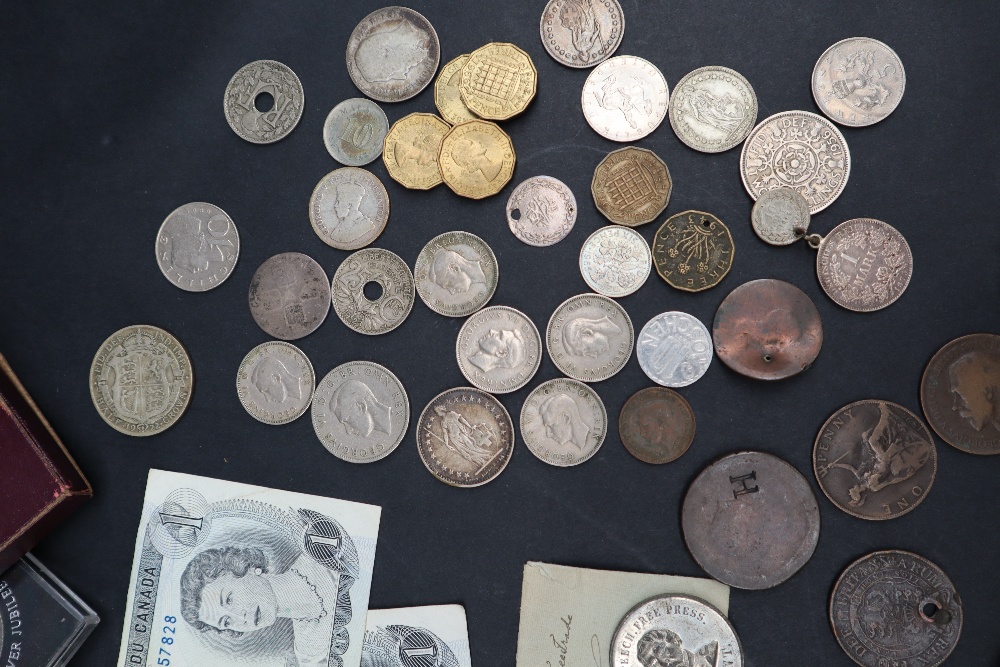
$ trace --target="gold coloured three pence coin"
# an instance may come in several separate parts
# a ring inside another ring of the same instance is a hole
[[[613,223],[633,227],[652,222],[667,207],[672,189],[672,180],[666,164],[650,150],[630,146],[609,153],[599,164],[595,170],[591,186],[592,195],[599,211]]]
[[[497,194],[512,178],[516,157],[511,138],[494,123],[481,120],[473,120],[454,126],[445,136],[441,143],[438,161],[444,182],[458,195],[474,199],[480,199]]]
[[[726,276],[731,267],[734,255],[734,243],[730,232],[723,222],[709,213],[691,210],[676,214],[667,219],[656,233],[652,246],[653,261],[659,275],[671,286],[684,291],[697,292],[714,287]]]
[[[461,89],[462,71],[470,56],[466,54],[454,59],[442,67],[434,86],[434,101],[439,113],[444,120],[453,125],[478,118],[466,106],[461,97]]]
[[[462,71],[461,82],[461,99],[469,110],[480,117],[492,120],[506,120],[524,111],[535,96],[537,87],[537,71],[529,55],[515,45],[507,43],[490,43],[474,51]]]
[[[438,162],[438,155],[442,140],[451,127],[440,118],[432,114],[422,113],[413,113],[397,121],[388,132],[384,144],[383,159],[390,176],[406,188],[424,190],[431,189],[442,182],[442,177]]]

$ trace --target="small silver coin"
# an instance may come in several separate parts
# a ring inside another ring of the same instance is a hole
[[[636,354],[641,368],[648,377],[659,385],[673,388],[684,387],[694,383],[704,375],[711,363],[714,355],[712,338],[707,328],[696,318],[684,312],[672,311],[655,316],[643,328],[638,337]]]
[[[660,125],[667,113],[669,97],[668,85],[659,69],[649,61],[633,56],[616,56],[605,61],[591,72],[584,85],[581,98],[584,115],[588,123],[598,134],[613,141],[626,142],[636,141],[650,134]]]
[[[756,122],[758,107],[755,92],[747,79],[734,70],[719,66],[707,66],[695,70],[681,79],[674,88],[669,107],[670,124],[680,140],[693,149],[708,153],[724,152],[740,144],[750,132]]]
[[[881,41],[869,38],[856,37],[843,40],[828,48],[816,63],[812,77],[812,90],[815,101],[824,114],[839,124],[851,127],[867,126],[881,121],[895,110],[903,97],[906,80],[903,65],[895,51]]]
[[[254,320],[268,335],[283,340],[295,340],[306,336],[318,329],[325,319],[330,309],[330,286],[326,275],[321,266],[313,259],[301,253],[290,252],[276,255],[265,261],[256,271],[251,281],[249,291],[249,307]]]
[[[818,248],[816,271],[821,287],[834,302],[847,309],[857,312],[871,312],[885,308],[900,298],[911,280],[913,269],[913,258],[908,244],[902,234],[889,224],[875,219],[859,218],[843,222],[822,239]]]
[[[540,34],[543,45],[548,53],[558,62],[569,67],[580,68],[593,67],[611,56],[619,47],[624,31],[624,15],[618,0],[549,0],[543,11],[540,22]]]
[[[525,400],[520,417],[520,425],[522,437],[529,450],[538,458],[546,463],[560,467],[576,466],[592,458],[600,448],[606,438],[608,421],[606,409],[599,395],[587,385],[572,379],[558,378],[543,383],[534,389]]]
[[[328,115],[324,124],[323,135],[325,146],[332,157],[343,165],[357,167],[369,164],[381,155],[384,141],[389,129],[388,119],[382,109],[374,102],[365,98],[352,98],[343,101],[334,107]]]
[[[542,247],[553,245],[567,236],[573,228],[577,217],[577,203],[573,192],[563,183],[557,179],[547,176],[536,176],[525,180],[518,185],[508,199],[506,210],[508,224],[513,234],[521,241],[531,246]]]
[[[623,297],[634,293],[646,282],[652,267],[652,259],[649,246],[641,234],[630,228],[615,225],[602,228],[593,233],[584,243],[579,258],[579,264],[582,276],[590,288],[597,292],[610,297]]]
[[[324,377],[317,388],[311,410],[312,423],[317,436],[326,449],[338,458],[351,463],[370,463],[384,458],[396,449],[404,437],[410,418],[410,406],[406,391],[399,379],[388,369],[376,363],[365,361],[352,361],[336,367]]]
[[[546,343],[549,355],[556,367],[567,376],[585,382],[599,382],[607,379],[618,373],[627,363],[632,353],[634,342],[634,331],[632,323],[625,309],[611,298],[597,294],[583,294],[569,298],[557,307],[550,319],[546,331]]]
[[[338,267],[333,279],[331,289],[333,306],[338,316],[348,327],[357,332],[368,335],[384,334],[400,326],[411,311],[415,297],[414,279],[407,264],[396,254],[382,248],[366,248],[353,253]],[[365,287],[371,283],[378,284],[374,291],[382,293],[370,300],[365,294]]]
[[[807,231],[811,220],[808,202],[796,189],[788,187],[779,187],[762,193],[754,204],[751,215],[753,229],[760,239],[772,245],[782,246],[791,244],[803,238]]]
[[[261,344],[252,349],[241,362],[237,375],[237,392],[242,405],[251,416],[265,424],[276,425],[286,424],[298,418],[309,408],[315,387],[315,373],[311,362],[302,350],[288,342],[270,341]]]
[[[280,62],[269,60],[260,60],[245,65],[235,74],[227,85],[224,97],[224,112],[229,125],[237,135],[249,142],[259,144],[268,144],[284,139],[297,125],[304,110],[304,92],[301,82],[292,70]]]
[[[493,251],[485,241],[473,234],[463,231],[452,231],[439,235],[427,243],[418,255],[414,268],[414,276],[417,292],[425,304],[432,310],[442,315],[453,317],[465,317],[479,310],[492,298],[498,283],[498,263]]]
[[[434,78],[440,59],[440,45],[438,36],[432,25],[423,15],[407,7],[391,6],[374,11],[359,22],[349,38],[346,55],[348,73],[355,84],[365,95],[382,102],[399,102],[413,97],[423,90]]]
[[[343,167],[324,176],[315,187],[309,203],[309,218],[315,233],[329,246],[343,250],[356,250],[373,242],[383,231],[388,221],[390,209],[389,196],[380,179],[369,171],[355,167]]]
[[[239,256],[240,242],[236,224],[222,209],[209,203],[193,202],[177,208],[163,222],[158,233],[155,247],[158,266],[165,277],[174,285],[186,291],[195,292],[207,291],[221,284],[231,275]]]
[[[529,318],[518,310],[504,306],[491,306],[478,311],[467,319],[459,331],[456,344],[456,356],[461,373],[476,387],[494,394],[510,393],[526,385],[536,373],[541,362],[542,342],[538,330]]]

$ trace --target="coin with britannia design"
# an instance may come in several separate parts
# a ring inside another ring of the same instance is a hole
[[[235,223],[222,209],[209,203],[192,202],[175,209],[163,222],[158,232],[155,248],[158,266],[165,277],[173,284],[186,291],[203,292],[222,284],[232,273],[239,255],[240,241]]]
[[[291,252],[276,255],[265,261],[257,270],[251,280],[248,299],[252,316],[258,326],[271,336],[283,340],[295,340],[311,334],[323,323],[330,309],[330,285],[323,269],[315,260],[303,254]]]
[[[659,69],[650,62],[636,56],[616,56],[605,61],[596,67],[587,78],[582,91],[581,102],[585,118],[594,131],[608,139],[621,142],[635,141],[649,135],[660,125],[667,113],[669,94],[667,83]]]
[[[598,164],[592,179],[591,192],[598,210],[613,223],[633,227],[652,222],[667,207],[672,190],[672,180],[666,164],[650,150],[630,146],[610,153]]]
[[[466,54],[457,57],[442,67],[435,83],[434,90],[435,105],[444,120],[453,125],[478,118],[465,105],[461,97],[461,87],[462,71],[470,56]]]
[[[815,101],[824,114],[836,122],[849,127],[859,127],[871,125],[884,119],[898,107],[905,90],[906,78],[902,63],[895,51],[881,41],[871,38],[855,37],[843,40],[829,47],[817,61],[812,76],[812,90]]]
[[[442,138],[438,155],[438,162],[443,180],[453,192],[464,197],[480,199],[497,194],[511,180],[516,160],[516,154],[510,137],[495,123],[482,120],[471,120],[455,126]]]
[[[713,358],[712,339],[706,327],[695,317],[679,311],[670,311],[655,316],[641,329],[637,342],[637,357],[641,368],[648,377],[659,385],[669,387],[683,387],[692,384],[705,374]]]
[[[860,218],[842,222],[818,242],[816,271],[821,287],[834,302],[847,309],[857,312],[871,312],[885,308],[900,298],[909,284],[913,270],[913,258],[908,244],[902,234],[889,224],[876,219]]]
[[[540,334],[532,321],[523,313],[507,306],[491,306],[476,312],[467,319],[459,331],[456,344],[456,355],[459,368],[468,381],[480,389],[495,394],[509,393],[519,389],[528,383],[538,370],[541,361],[542,345]]]
[[[558,62],[569,67],[580,68],[592,67],[604,61],[614,53],[622,40],[624,29],[624,14],[618,0],[549,0],[542,13],[540,24],[541,40],[547,52]]]
[[[289,423],[299,417],[309,408],[315,387],[315,374],[311,363],[306,355],[297,347],[289,343],[280,341],[270,341],[258,345],[249,352],[240,364],[237,375],[237,392],[242,405],[251,416],[266,424],[277,425]]]
[[[365,165],[375,160],[381,154],[384,141],[389,129],[388,120],[383,110],[374,102],[365,98],[353,98],[344,101],[335,106],[328,115],[324,124],[323,134],[325,146],[332,157],[343,165],[358,167]]]
[[[343,167],[324,176],[314,188],[309,204],[309,218],[315,233],[329,246],[343,250],[356,250],[373,242],[384,229],[389,217],[389,197],[381,181],[369,171],[356,167]]]
[[[522,437],[529,450],[542,461],[558,467],[569,467],[585,462],[595,455],[603,443],[607,432],[607,412],[599,395],[586,384],[570,379],[558,378],[542,383],[531,392],[523,405],[520,417],[520,426]]]
[[[567,236],[573,228],[577,217],[577,204],[574,194],[563,182],[548,176],[534,176],[520,183],[510,195],[506,208],[507,221],[512,233],[521,241],[531,246],[542,247],[553,245]]]
[[[428,190],[442,183],[442,176],[438,161],[438,155],[442,140],[451,127],[440,118],[432,114],[422,113],[412,113],[402,118],[392,125],[385,139],[382,157],[388,173],[397,182],[409,189]]]
[[[803,238],[807,231],[811,220],[808,203],[798,191],[789,187],[779,187],[764,192],[757,199],[752,209],[751,218],[753,228],[758,237],[771,245],[782,246],[791,244]]]
[[[714,287],[728,274],[733,262],[735,250],[732,236],[727,226],[717,217],[709,213],[691,210],[676,214],[668,218],[655,234],[652,246],[653,261],[659,275],[671,286],[682,291],[697,292]]]
[[[440,60],[440,45],[437,33],[431,24],[423,15],[407,7],[391,6],[374,11],[360,21],[354,29],[349,39],[346,54],[347,68],[352,81],[365,95],[381,102],[398,102],[414,97],[432,81]]]
[[[462,70],[460,85],[461,100],[470,112],[484,119],[503,121],[523,112],[536,95],[538,74],[530,56],[516,45],[508,43],[489,43],[472,52]]]
[[[332,281],[331,290],[333,307],[339,318],[352,330],[367,335],[377,335],[387,333],[401,325],[411,311],[415,297],[415,287],[413,277],[407,264],[396,254],[381,248],[366,248],[353,253],[339,266]]]
[[[644,284],[650,273],[652,265],[652,260],[649,247],[642,235],[632,229],[619,226],[608,226],[593,233],[584,243],[579,256],[579,264],[582,276],[590,288],[599,293],[612,297],[622,297],[632,294]]]
[[[679,139],[693,149],[708,153],[724,152],[740,144],[746,137],[756,122],[758,107],[755,93],[749,82],[739,73],[729,68],[718,66],[706,66],[695,70],[684,77],[674,87],[669,106],[670,123]]]
[[[227,85],[224,97],[224,112],[229,125],[238,136],[251,143],[268,144],[281,140],[297,126],[304,110],[304,92],[301,82],[292,70],[280,62],[269,60],[260,60],[245,65],[232,78]]]
[[[485,305],[493,295],[498,283],[498,263],[493,251],[484,240],[473,234],[463,231],[452,231],[439,235],[427,243],[418,255],[414,268],[414,278],[417,292],[426,305],[437,313],[452,317],[465,317],[477,311]]]
[[[676,460],[689,449],[695,436],[696,418],[690,404],[678,393],[665,387],[648,387],[637,392],[628,399],[622,408],[619,417],[619,434],[625,448],[638,460],[651,464],[664,464]]]
[[[630,318],[624,308],[611,298],[597,294],[581,294],[568,299],[558,306],[551,317],[546,329],[546,343],[549,355],[556,367],[567,376],[585,382],[599,382],[607,379],[618,373],[628,362],[634,346],[634,329]]]

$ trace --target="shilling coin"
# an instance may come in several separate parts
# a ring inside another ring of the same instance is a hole
[[[581,294],[568,299],[558,306],[549,320],[546,331],[546,343],[549,355],[556,367],[567,376],[585,382],[599,382],[607,379],[618,373],[628,363],[634,344],[634,331],[632,323],[625,309],[611,298],[597,294]]]
[[[669,106],[670,124],[680,140],[693,149],[708,153],[716,153],[726,151],[740,144],[746,137],[756,122],[758,107],[755,93],[749,82],[739,73],[729,68],[718,66],[707,66],[695,70],[684,77],[675,85]]]
[[[581,250],[579,261],[581,273],[586,283],[596,292],[612,297],[624,297],[637,291],[645,282],[651,270],[652,262],[649,247],[644,238],[637,232],[628,228],[617,226],[608,226],[593,233],[585,242]]]
[[[535,97],[537,86],[537,71],[529,55],[512,43],[489,43],[472,52],[462,70],[460,85],[461,98],[468,110],[480,117],[491,120],[506,120],[523,112]]]
[[[867,126],[881,121],[895,110],[903,96],[905,88],[905,72],[901,61],[895,51],[880,41],[870,38],[856,37],[843,40],[828,48],[816,63],[812,77],[812,90],[815,101],[824,114],[842,125],[853,127]]]
[[[753,207],[751,217],[753,229],[760,239],[772,245],[782,246],[791,244],[803,238],[807,231],[811,220],[808,203],[798,191],[789,187],[779,187],[772,190],[767,190],[758,197]]]
[[[874,520],[890,519],[908,513],[924,500],[934,481],[937,465],[937,453],[930,431],[917,416],[902,406],[883,400],[865,400],[852,403],[835,412],[822,426],[816,438],[813,454],[813,468],[821,490],[840,509],[858,518]]]
[[[541,40],[547,52],[557,61],[570,67],[581,68],[592,67],[607,59],[616,51],[623,37],[624,25],[624,15],[618,0],[549,0],[542,13],[540,27]]]
[[[558,378],[542,383],[531,392],[523,405],[520,417],[521,435],[527,447],[539,459],[554,466],[567,467],[583,463],[595,455],[602,445],[607,433],[607,413],[602,400],[592,388],[575,380]]]
[[[252,143],[266,144],[278,141],[288,135],[298,124],[304,109],[304,92],[301,82],[292,70],[282,63],[270,60],[260,60],[245,65],[232,78],[226,88],[224,99],[224,112],[229,125],[238,136]]]
[[[528,317],[520,311],[504,306],[491,306],[478,311],[468,318],[459,331],[456,346],[456,355],[460,371],[474,386],[494,394],[510,393],[526,385],[536,373],[541,362],[542,342],[538,330]]]
[[[441,393],[428,404],[419,417],[416,436],[419,454],[425,466],[439,480],[453,486],[469,488],[483,485],[497,477],[509,463],[514,451],[514,428],[509,415],[499,400],[487,393],[473,388],[454,388]]]
[[[348,327],[357,332],[368,335],[384,334],[400,326],[411,311],[415,297],[414,279],[405,261],[390,251],[379,248],[367,248],[358,251],[346,258],[336,271],[331,286],[333,308],[338,316]],[[375,282],[375,292],[380,293],[370,298],[365,294],[365,287]]]
[[[835,637],[846,654],[862,667],[882,667],[888,665],[919,665],[923,667],[936,667],[944,662],[958,643],[963,623],[963,610],[961,598],[948,576],[932,562],[916,554],[899,550],[886,550],[872,553],[857,560],[846,569],[835,584],[830,602],[829,615]]]
[[[631,142],[642,138],[653,132],[663,120],[667,112],[669,93],[667,83],[659,69],[649,61],[633,56],[616,56],[605,61],[593,70],[584,84],[581,101],[585,118],[594,131],[608,139],[621,142]]]
[[[461,88],[462,71],[470,56],[466,54],[457,57],[442,67],[435,82],[434,92],[435,104],[442,118],[452,125],[478,118],[465,105],[461,98]]]
[[[385,367],[369,361],[354,361],[340,365],[329,372],[317,387],[311,410],[312,423],[317,436],[326,449],[339,458],[350,463],[370,463],[384,458],[395,450],[404,437],[410,417],[410,408],[407,393],[398,378]]]
[[[710,575],[721,582],[734,587],[755,590],[770,588],[784,582],[804,566],[813,554],[819,538],[820,516],[816,498],[806,479],[790,464],[772,455],[760,452],[740,452],[726,456],[707,467],[691,484],[683,501],[682,526],[685,542],[698,564]]]
[[[241,362],[237,375],[237,392],[242,405],[251,416],[266,424],[277,425],[289,423],[299,417],[310,407],[315,387],[315,374],[311,363],[306,355],[297,347],[287,342],[271,341],[260,344],[252,349]]]
[[[652,222],[667,207],[672,189],[672,180],[666,164],[650,150],[630,146],[610,153],[598,164],[592,179],[591,192],[598,210],[613,223],[633,227]]]
[[[669,387],[683,387],[692,384],[704,375],[713,359],[712,340],[706,327],[696,318],[684,312],[672,311],[659,314],[646,323],[639,334],[637,344],[637,357],[641,368],[648,377],[659,385]]]
[[[727,275],[732,265],[735,249],[730,231],[722,221],[713,215],[699,211],[687,211],[670,216],[655,234],[652,249],[653,261],[659,275],[672,287],[689,292],[698,292],[715,286]]]
[[[326,244],[341,250],[355,250],[373,242],[384,229],[389,217],[389,196],[379,178],[367,170],[355,167],[343,167],[324,176],[315,187],[309,203],[309,216],[313,229]]]
[[[99,414],[110,427],[126,435],[147,436],[162,432],[177,422],[187,407],[191,397],[193,385],[193,371],[190,359],[182,345],[171,334],[154,326],[136,325],[121,329],[104,341],[95,356],[90,371],[90,389],[93,402]]]
[[[424,246],[416,260],[414,272],[417,293],[427,306],[437,313],[452,317],[465,317],[479,310],[491,299],[497,286],[499,269],[496,257],[487,243],[476,235],[463,231],[451,231],[435,237]]]
[[[747,377],[762,380],[778,380],[794,376],[808,369],[820,353],[823,341],[823,328],[820,315],[811,299],[797,287],[781,280],[761,279],[745,283],[732,291],[719,306],[714,320],[713,333],[716,354],[730,369]]]
[[[534,176],[520,183],[510,195],[506,209],[508,224],[513,234],[524,243],[538,247],[550,246],[565,238],[573,228],[577,215],[577,205],[575,197],[569,187],[557,179],[547,176]]]
[[[388,119],[382,109],[374,102],[365,98],[352,98],[339,103],[327,116],[324,126],[323,134],[325,146],[332,157],[344,165],[358,167],[368,164],[378,158],[382,151],[384,141],[389,129]]]
[[[619,433],[623,444],[629,453],[641,461],[652,464],[662,464],[672,462],[684,454],[693,442],[696,426],[695,415],[689,403],[679,393],[664,387],[648,387],[636,393],[627,400],[619,415]]]
[[[331,297],[328,279],[322,268],[315,260],[301,253],[290,252],[276,255],[268,259],[257,269],[251,281],[249,291],[249,306],[254,320],[268,335],[283,340],[295,340],[311,334],[323,323],[330,309]]]
[[[218,286],[230,276],[237,261],[240,248],[238,231],[232,219],[216,205],[200,202],[194,202],[182,206],[173,211],[163,222],[157,235],[156,248],[157,263],[161,271],[170,282],[183,290],[193,292],[203,292]]]
[[[348,73],[355,84],[365,95],[381,102],[397,102],[414,97],[431,82],[439,64],[440,46],[437,34],[430,22],[421,14],[406,7],[391,6],[374,11],[359,22],[349,38],[346,55]]]
[[[438,159],[443,180],[453,192],[465,197],[480,199],[497,194],[512,178],[516,156],[510,137],[494,123],[481,120],[473,120],[454,126],[444,137],[441,142]]]
[[[850,174],[850,153],[845,139],[838,129],[826,118],[805,111],[789,111],[776,114],[759,123],[752,131],[744,144],[741,155],[741,176],[745,187],[752,198],[757,200],[765,191],[781,187],[792,187],[806,198],[811,215],[826,209],[844,190]]]
[[[443,181],[438,162],[438,155],[442,140],[451,128],[446,122],[433,114],[421,113],[412,113],[395,122],[387,134],[384,145],[383,158],[387,171],[392,178],[407,188],[425,190],[435,187]]]
[[[841,223],[819,242],[816,269],[820,285],[830,298],[840,306],[856,312],[872,312],[889,306],[902,296],[912,277],[913,258],[905,238],[893,227],[882,221],[866,218],[858,218]]]
[[[925,369],[920,386],[920,397],[924,413],[932,428],[944,441],[962,451],[974,454],[989,455],[1000,454],[1000,335],[981,333],[960,337],[943,346],[933,357]]]

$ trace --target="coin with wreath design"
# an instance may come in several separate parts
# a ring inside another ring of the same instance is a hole
[[[858,312],[872,312],[886,307],[898,300],[909,284],[913,269],[913,258],[905,238],[892,226],[876,219],[858,218],[841,223],[819,242],[816,271],[821,286],[830,298],[844,308]]]
[[[587,284],[595,291],[610,297],[624,297],[637,291],[645,282],[651,270],[652,260],[648,244],[640,234],[632,229],[619,226],[607,226],[593,233],[585,242],[581,250],[579,261],[581,273]]]
[[[340,318],[348,327],[360,333],[371,335],[387,333],[402,324],[411,311],[415,298],[415,286],[413,277],[407,264],[396,254],[382,248],[367,248],[351,254],[338,268],[334,276],[331,287],[333,308]],[[376,283],[375,293],[382,291],[376,298],[369,298],[364,289],[371,283]]]

